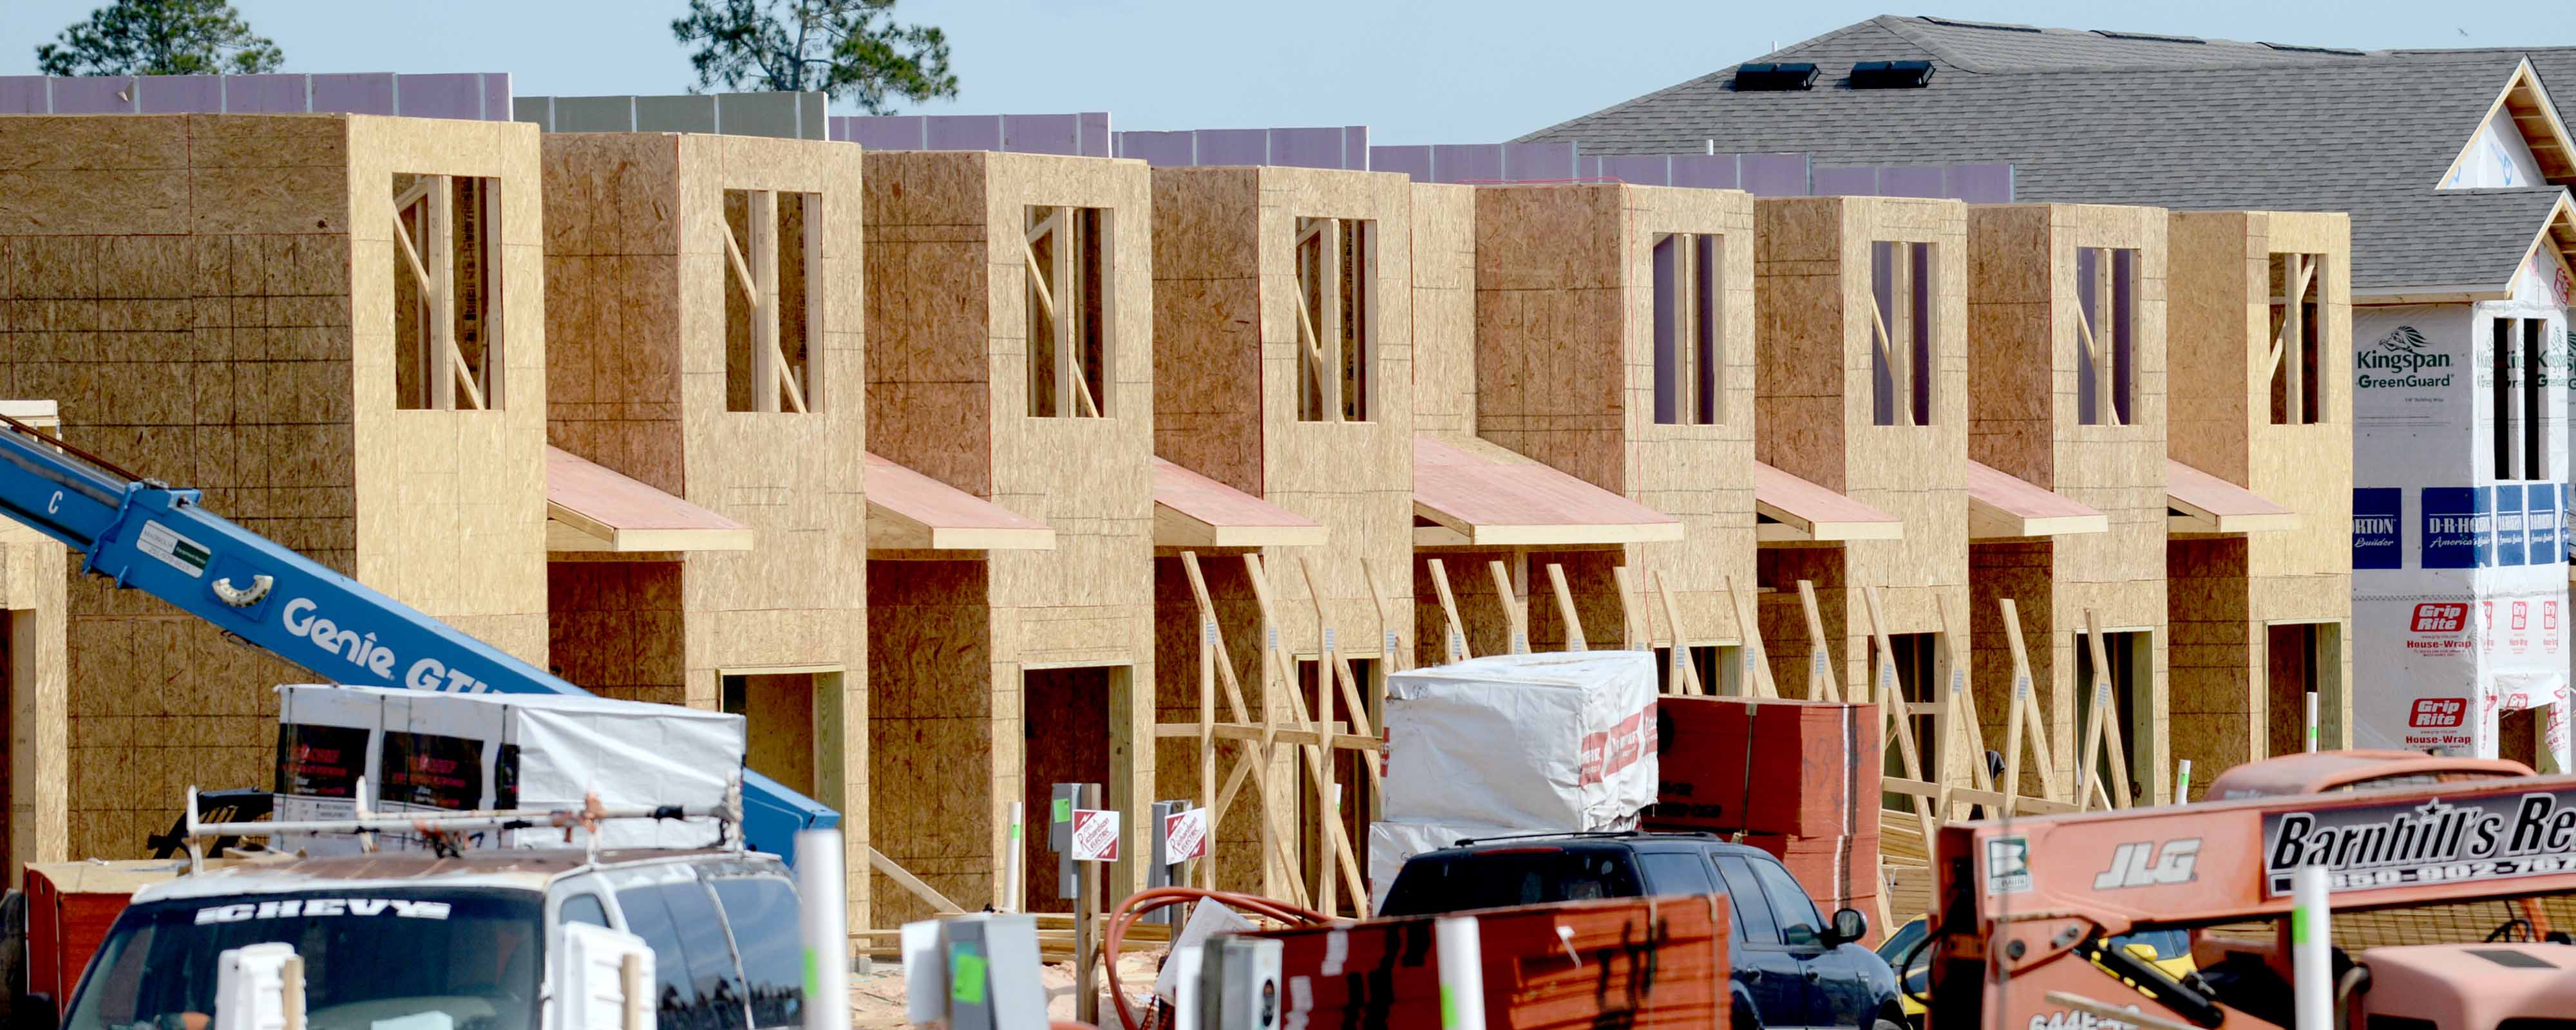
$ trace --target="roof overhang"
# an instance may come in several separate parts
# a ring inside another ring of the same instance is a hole
[[[1754,463],[1755,507],[1759,545],[1784,545],[1834,543],[1853,540],[1902,539],[1903,521],[1864,503],[1759,461]]]
[[[1154,543],[1159,547],[1204,548],[1251,548],[1281,546],[1320,546],[1328,541],[1326,527],[1271,503],[1158,457],[1152,460],[1153,494],[1155,505]]]
[[[2576,269],[2576,201],[2571,201],[2568,194],[2562,191],[2551,207],[2550,213],[2536,233],[2532,243],[2516,266],[2514,275],[2519,276],[2523,268],[2530,266],[2532,258],[2541,252],[2544,247],[2550,248],[2572,269]]]
[[[870,452],[865,455],[868,548],[872,551],[923,551],[978,552],[996,550],[1054,550],[1055,538],[1053,528]]]
[[[2519,62],[2507,82],[2434,185],[2438,189],[2469,157],[2480,130],[2500,110],[2506,113],[2520,133],[2539,164],[2545,181],[2561,185],[2576,184],[2576,141],[2557,114],[2553,104],[2527,57]]]
[[[2300,525],[2298,512],[2275,503],[2251,491],[2183,463],[2168,458],[2168,534],[2175,536],[2214,536],[2293,530]]]
[[[2098,510],[1973,460],[1968,467],[1969,537],[1975,540],[2030,538],[2108,532],[2107,516]]]
[[[1415,545],[1419,547],[1519,547],[1613,545],[1681,540],[1684,531],[1680,520],[1493,444],[1472,438],[1444,439],[1418,434],[1414,442]]]
[[[0,399],[0,414],[48,433],[58,433],[60,427],[59,406],[55,400],[14,400]]]
[[[748,526],[551,445],[546,452],[546,487],[548,506],[546,549],[550,552],[654,553],[750,550],[754,534]]]

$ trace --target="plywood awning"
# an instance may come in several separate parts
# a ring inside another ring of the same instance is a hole
[[[754,534],[747,526],[561,449],[548,446],[546,457],[546,487],[548,503],[547,550],[562,552],[662,552],[750,550]]]
[[[1968,464],[1969,534],[1972,539],[2022,538],[2108,532],[2107,516],[2100,511],[1974,460]]]
[[[52,400],[20,400],[0,399],[0,414],[50,433],[59,429],[60,423],[58,404]]]
[[[864,455],[868,545],[871,550],[1054,550],[1055,542],[1053,528],[872,453]]]
[[[1903,521],[1871,506],[1761,462],[1754,463],[1757,541],[1768,543],[1797,543],[1902,538]]]
[[[1414,486],[1417,546],[1542,546],[1603,545],[1680,540],[1684,534],[1680,521],[1548,466],[1476,439],[1444,440],[1419,434],[1414,440]]]
[[[1325,544],[1328,532],[1323,526],[1269,502],[1158,457],[1152,463],[1156,545],[1170,547],[1236,547],[1313,546]]]
[[[2298,513],[2241,487],[2178,461],[2168,459],[2169,534],[2234,534],[2289,530],[2299,527]]]

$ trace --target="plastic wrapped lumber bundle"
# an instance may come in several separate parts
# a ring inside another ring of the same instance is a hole
[[[1656,672],[1650,653],[1602,651],[1499,655],[1388,676],[1386,718],[1389,756],[1383,793],[1385,817],[1408,822],[1513,827],[1529,832],[1580,832],[1625,825],[1656,798]]]

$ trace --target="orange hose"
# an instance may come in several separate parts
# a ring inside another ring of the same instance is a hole
[[[1130,896],[1113,908],[1100,955],[1106,967],[1106,977],[1117,1012],[1126,1030],[1144,1030],[1132,1008],[1116,970],[1120,949],[1126,930],[1144,915],[1156,910],[1201,898],[1291,924],[1314,925],[1337,921],[1320,913],[1267,897],[1191,887],[1170,886],[1147,889]]]

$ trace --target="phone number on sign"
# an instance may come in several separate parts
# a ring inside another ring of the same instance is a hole
[[[2426,884],[2576,872],[2576,853],[2345,871],[2330,871],[2327,878],[2329,891],[2378,889],[2416,884]],[[2291,893],[2293,877],[2275,872],[2270,878],[2275,895]]]

